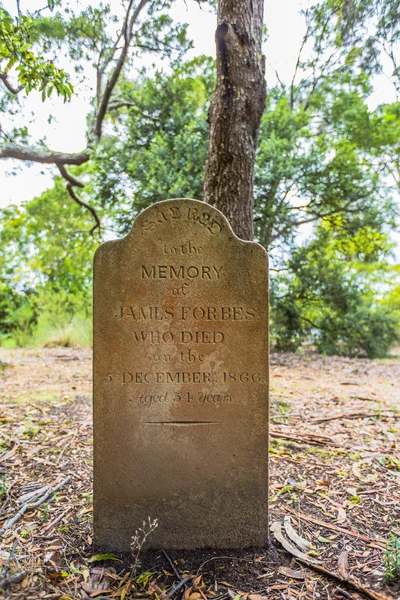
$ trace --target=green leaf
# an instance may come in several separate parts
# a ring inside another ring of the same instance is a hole
[[[329,539],[322,536],[318,536],[317,539],[319,542],[326,543],[331,543],[331,539],[330,541]]]
[[[119,559],[112,554],[96,554],[91,557],[88,561],[90,563],[99,561],[112,560],[123,562],[121,559]]]
[[[349,498],[349,499],[352,503],[357,504],[359,504],[361,501],[360,497],[356,495],[354,495]]]
[[[141,573],[136,579],[136,583],[145,587],[146,587],[147,583],[149,579],[153,574],[152,572],[143,572],[145,573]]]

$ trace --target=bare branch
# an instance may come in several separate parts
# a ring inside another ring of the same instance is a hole
[[[304,47],[307,41],[309,36],[308,31],[306,31],[305,35],[304,35],[300,49],[298,55],[297,60],[292,79],[290,87],[290,106],[291,110],[293,110],[294,104],[294,88],[295,80],[297,75],[298,69],[300,65],[301,57]]]
[[[84,184],[75,178],[67,171],[63,165],[57,165],[61,175],[68,182],[66,188],[71,198],[80,206],[84,208],[89,211],[92,215],[95,221],[95,225],[90,229],[89,234],[93,234],[95,230],[101,228],[101,223],[96,211],[94,208],[79,198],[74,191],[72,187],[78,187],[83,188]]]
[[[349,212],[347,213],[356,212],[353,210],[348,208],[349,202],[345,207],[339,208],[325,213],[319,214],[315,213],[312,217],[299,220],[285,227],[278,231],[275,235],[270,238],[270,244],[272,243],[282,235],[287,227],[290,226],[291,229],[301,226],[301,225],[311,223],[316,221],[338,213]]]
[[[3,83],[4,85],[12,94],[17,95],[23,88],[23,86],[19,86],[18,88],[14,87],[9,81],[7,73],[3,72],[5,73],[0,74],[0,79]]]
[[[84,188],[86,186],[82,182],[77,179],[70,174],[63,165],[57,165],[61,175],[72,185],[80,188]]]
[[[39,149],[32,148],[28,148],[12,143],[0,145],[0,158],[11,158],[44,164],[68,165],[80,165],[88,161],[90,157],[89,149],[87,147],[82,153],[62,153]]]
[[[98,112],[96,117],[93,131],[95,139],[100,140],[102,133],[102,126],[111,96],[123,67],[125,62],[133,35],[133,28],[141,12],[149,0],[141,0],[136,8],[133,12],[131,17],[129,19],[129,14],[132,4],[132,0],[131,0],[129,4],[124,25],[124,44],[114,69],[106,84],[102,99],[101,99]]]
[[[101,228],[101,223],[99,218],[94,208],[80,199],[74,192],[72,184],[68,183],[67,185],[67,189],[72,199],[81,206],[90,212],[95,220],[95,225],[90,229],[89,234],[93,234],[95,230]]]
[[[120,101],[122,102],[114,103],[109,105],[109,110],[117,110],[121,108],[130,108],[138,106],[134,103],[126,101]]]

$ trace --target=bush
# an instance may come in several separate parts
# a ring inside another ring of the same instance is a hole
[[[23,301],[17,306],[9,306],[7,317],[7,332],[2,334],[1,345],[9,347],[21,347],[26,346],[39,347],[50,347],[61,346],[70,347],[91,347],[92,339],[91,310],[92,306],[90,295],[79,294],[73,295],[63,291],[55,292],[41,289],[38,294],[33,294],[24,297]]]
[[[318,351],[330,355],[335,354],[349,356],[362,356],[370,358],[384,358],[399,340],[398,325],[397,319],[380,308],[373,309],[362,305],[353,312],[345,314],[334,315],[330,314],[323,316],[320,322],[320,328],[315,340]]]

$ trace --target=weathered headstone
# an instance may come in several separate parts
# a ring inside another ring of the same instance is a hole
[[[96,545],[110,551],[129,550],[131,537],[147,518],[158,519],[159,527],[149,536],[148,545],[154,548],[239,548],[264,545],[267,541],[268,433],[268,293],[267,254],[259,244],[238,240],[222,213],[202,202],[180,199],[161,202],[143,211],[137,218],[130,233],[122,240],[103,243],[96,252],[94,286],[94,533]]]

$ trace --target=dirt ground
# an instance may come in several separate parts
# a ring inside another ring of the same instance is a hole
[[[132,572],[133,556],[96,557],[92,547],[92,480],[91,351],[60,348],[36,350],[0,350],[0,593],[15,599],[148,598],[155,600],[260,600],[264,598],[275,600],[400,597],[400,583],[387,584],[387,575],[394,572],[394,552],[386,550],[388,541],[400,536],[400,359],[360,360],[313,355],[273,354],[271,364],[270,520],[272,525],[271,546],[261,551],[144,552],[139,556],[141,563]]]

